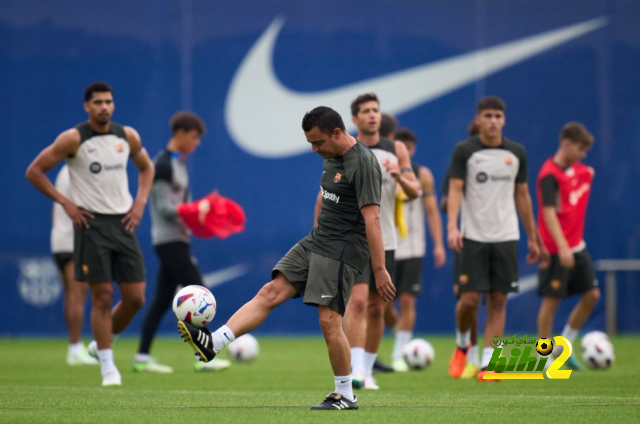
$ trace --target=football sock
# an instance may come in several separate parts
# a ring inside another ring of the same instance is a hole
[[[353,401],[354,399],[352,384],[352,378],[350,374],[346,376],[335,376],[335,392],[340,394],[348,399],[348,400]]]
[[[465,351],[468,349],[470,343],[471,335],[471,331],[470,329],[466,331],[461,331],[458,329],[456,329],[456,343],[458,347]]]
[[[364,351],[364,367],[365,375],[368,376],[372,376],[373,372],[373,366],[377,357],[377,353],[372,353]]]
[[[489,364],[490,361],[493,354],[494,348],[490,347],[484,347],[483,349],[481,365],[480,368],[482,369],[486,369]]]
[[[82,342],[77,342],[75,343],[70,343],[68,347],[68,353],[72,355],[77,355],[83,352],[84,346]]]
[[[151,356],[147,353],[137,353],[135,356],[134,361],[137,362],[149,362],[151,358]]]
[[[474,364],[477,368],[478,366],[478,347],[477,345],[473,345],[469,348],[467,356],[467,363]]]
[[[365,369],[364,362],[364,348],[360,347],[352,347],[351,350],[351,356],[352,374],[360,373],[364,373]]]
[[[411,339],[412,335],[412,331],[397,331],[395,334],[395,342],[393,352],[391,356],[392,360],[398,358],[402,356],[402,351],[404,347]]]
[[[213,333],[212,332],[213,349],[216,353],[234,341],[236,337],[229,327],[225,325],[221,327]]]
[[[117,369],[113,360],[113,349],[104,349],[102,350],[98,350],[98,358],[100,363],[101,371],[102,375],[103,375]]]
[[[561,336],[565,337],[572,344],[577,336],[579,331],[580,330],[571,328],[569,324],[566,324],[561,334]]]

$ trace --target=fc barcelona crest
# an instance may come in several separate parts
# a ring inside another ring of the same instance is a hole
[[[341,173],[336,173],[335,177],[334,178],[334,183],[336,183],[336,184],[340,182],[341,178]]]

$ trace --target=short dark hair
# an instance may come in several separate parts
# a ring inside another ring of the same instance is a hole
[[[500,98],[496,96],[487,96],[482,98],[481,98],[477,105],[477,113],[479,114],[483,111],[489,109],[494,110],[498,110],[504,112],[506,111],[506,107],[504,101]]]
[[[302,128],[305,133],[317,126],[321,132],[327,134],[331,134],[335,128],[339,128],[341,131],[346,132],[345,126],[341,116],[334,110],[325,106],[319,106],[308,112],[304,116],[302,122]]]
[[[395,140],[406,142],[417,142],[418,138],[414,132],[409,129],[405,127],[398,129],[395,134]]]
[[[204,135],[206,132],[206,127],[202,119],[196,114],[192,112],[186,111],[181,111],[174,114],[169,121],[169,125],[171,129],[173,134],[174,134],[181,129],[187,132],[192,130],[196,130],[200,135]]]
[[[387,113],[383,113],[382,116],[380,125],[379,132],[382,137],[391,138],[391,136],[394,132],[397,126],[398,122],[396,118],[391,114]]]
[[[380,101],[375,93],[366,93],[358,96],[351,104],[351,110],[352,116],[357,116],[361,104],[367,102],[372,101],[376,101],[380,105]]]
[[[475,119],[473,119],[469,124],[468,128],[468,132],[469,136],[474,136],[479,134],[480,130],[479,126],[477,123]]]
[[[567,139],[574,143],[580,143],[590,147],[593,145],[594,139],[593,135],[588,131],[584,125],[578,122],[567,122],[562,128],[560,134],[560,141]]]
[[[99,81],[93,83],[86,87],[84,95],[85,101],[86,103],[92,99],[93,93],[98,92],[108,92],[113,93],[113,88],[105,82]]]

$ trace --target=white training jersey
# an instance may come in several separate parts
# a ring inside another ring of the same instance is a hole
[[[103,214],[126,214],[134,203],[129,190],[127,171],[126,167],[130,152],[130,146],[126,139],[124,129],[120,124],[110,123],[108,133],[98,133],[90,127],[89,123],[85,122],[76,126],[81,138],[79,150],[75,156],[67,159],[69,167],[72,191],[71,200],[78,206],[93,212]]]
[[[52,225],[50,241],[52,253],[72,253],[74,240],[73,223],[72,221],[59,203],[55,202],[53,207],[52,218]],[[68,166],[64,165],[60,170],[55,181],[55,189],[67,198],[71,198],[70,182]]]
[[[450,177],[464,180],[464,191],[461,204],[461,233],[464,238],[480,242],[499,242],[519,240],[520,236],[514,195],[516,184],[527,182],[527,164],[525,147],[504,137],[501,146],[489,147],[482,144],[478,135],[455,145],[449,172]]]
[[[385,252],[386,251],[397,249],[397,243],[395,221],[395,199],[397,182],[387,170],[384,164],[388,162],[396,164],[399,162],[395,152],[395,143],[388,139],[381,137],[378,144],[368,147],[376,157],[380,165],[382,179],[380,212],[381,226]]]
[[[403,213],[405,221],[407,224],[407,237],[403,239],[397,230],[397,235],[398,245],[395,254],[395,260],[402,260],[416,258],[423,258],[426,254],[426,245],[425,222],[423,199],[425,195],[421,190],[417,199],[405,199],[403,206]],[[419,165],[412,163],[412,168],[419,182]]]

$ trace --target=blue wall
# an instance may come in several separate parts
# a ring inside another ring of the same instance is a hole
[[[115,121],[136,127],[151,155],[163,148],[169,137],[167,121],[176,110],[191,109],[203,116],[210,131],[189,164],[196,198],[215,188],[242,203],[248,215],[247,231],[224,241],[193,241],[204,274],[226,269],[238,277],[214,288],[219,308],[217,323],[222,323],[269,279],[270,269],[287,249],[310,230],[322,159],[307,153],[300,122],[304,112],[322,103],[337,108],[348,121],[348,104],[356,93],[374,90],[381,96],[383,110],[397,113],[401,125],[410,127],[421,137],[416,161],[428,165],[441,181],[455,142],[464,138],[478,98],[496,93],[508,103],[506,135],[527,145],[531,180],[545,159],[555,151],[559,127],[569,119],[584,122],[596,136],[596,144],[586,161],[597,170],[585,235],[594,259],[640,257],[639,193],[635,183],[640,178],[640,29],[640,6],[634,1],[566,0],[485,1],[440,0],[428,1],[274,1],[210,2],[185,0],[87,1],[4,0],[0,9],[0,75],[3,139],[0,271],[4,300],[0,313],[0,335],[64,334],[60,290],[49,257],[50,202],[23,178],[29,162],[63,130],[87,119],[82,107],[84,86],[95,80],[106,80],[115,88]],[[417,332],[453,332],[453,300],[451,288],[451,255],[445,269],[434,270],[430,256],[426,261],[426,294],[420,298]],[[318,331],[315,311],[293,300],[275,311],[259,331],[266,333],[305,333]],[[618,319],[622,331],[640,330],[638,275],[621,275]],[[539,299],[531,291],[510,302],[507,332],[533,332]],[[148,213],[138,232],[147,263],[150,297],[153,292],[157,261],[151,250]],[[524,263],[525,244],[521,245],[521,275],[533,274],[536,269]],[[603,328],[602,304],[587,327]],[[167,313],[161,330],[174,331],[174,320]],[[558,328],[567,320],[568,305],[558,314]],[[137,334],[142,320],[140,315],[126,333]],[[545,33],[547,44],[532,45],[532,38]],[[136,189],[136,171],[131,170],[132,191]],[[510,49],[507,43],[519,40],[523,44]]]

